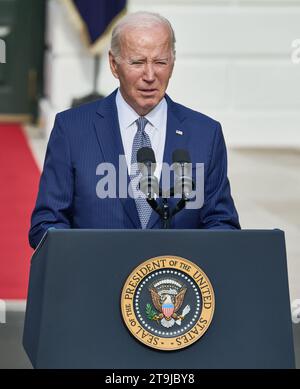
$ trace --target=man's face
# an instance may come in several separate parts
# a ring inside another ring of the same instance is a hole
[[[120,90],[124,99],[139,115],[144,116],[154,108],[161,100],[164,96],[170,78],[172,73],[174,62],[170,42],[170,33],[167,27],[163,25],[154,25],[153,28],[132,28],[128,27],[123,33],[120,44],[121,50],[121,58],[115,58],[110,51],[109,55],[110,65],[112,73],[120,81]]]

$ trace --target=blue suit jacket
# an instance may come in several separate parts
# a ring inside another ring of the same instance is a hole
[[[115,101],[116,91],[105,99],[68,110],[57,115],[48,145],[35,208],[32,215],[29,239],[31,246],[35,248],[44,234],[50,227],[61,228],[135,229],[141,227],[134,199],[130,198],[113,198],[99,199],[96,194],[97,183],[101,177],[96,175],[96,168],[100,163],[111,162],[118,170],[119,156],[124,154]],[[182,229],[186,228],[207,229],[211,228],[228,229],[240,228],[237,213],[230,192],[230,187],[227,175],[227,162],[226,149],[220,124],[208,117],[174,102],[166,95],[168,108],[166,140],[164,154],[164,162],[172,163],[172,152],[176,149],[188,149],[193,163],[204,163],[205,180],[204,205],[199,209],[184,209],[173,218],[172,228]],[[147,228],[160,228],[161,224],[158,215],[152,212]],[[176,130],[182,130],[184,135],[177,135]]]

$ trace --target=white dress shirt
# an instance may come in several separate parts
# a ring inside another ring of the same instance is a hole
[[[151,145],[155,155],[157,165],[154,173],[159,181],[161,173],[166,136],[167,116],[167,103],[164,97],[157,106],[144,117],[149,121],[146,125],[145,130],[149,137],[151,142]],[[119,89],[118,89],[116,97],[116,102],[120,129],[123,146],[129,174],[130,176],[131,156],[132,152],[133,140],[137,130],[136,120],[140,117],[134,110],[124,99]]]

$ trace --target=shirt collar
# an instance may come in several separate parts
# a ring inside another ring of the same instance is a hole
[[[133,124],[139,117],[139,116],[131,106],[126,102],[121,93],[119,88],[116,97],[116,102],[119,119],[120,126],[123,128],[127,128]],[[158,131],[162,126],[164,118],[167,112],[167,103],[165,98],[163,98],[156,107],[153,108],[145,117],[153,127]]]
[[[165,98],[163,98],[156,107],[155,107],[145,116],[147,119],[156,130],[159,130],[163,128],[164,119],[166,118],[167,112],[167,103]]]

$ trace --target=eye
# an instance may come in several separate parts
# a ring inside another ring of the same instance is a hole
[[[143,61],[132,61],[131,60],[130,65],[142,65],[143,63]]]
[[[168,64],[169,63],[165,60],[158,60],[160,61],[156,61],[156,64],[160,65],[164,65],[164,66]]]

